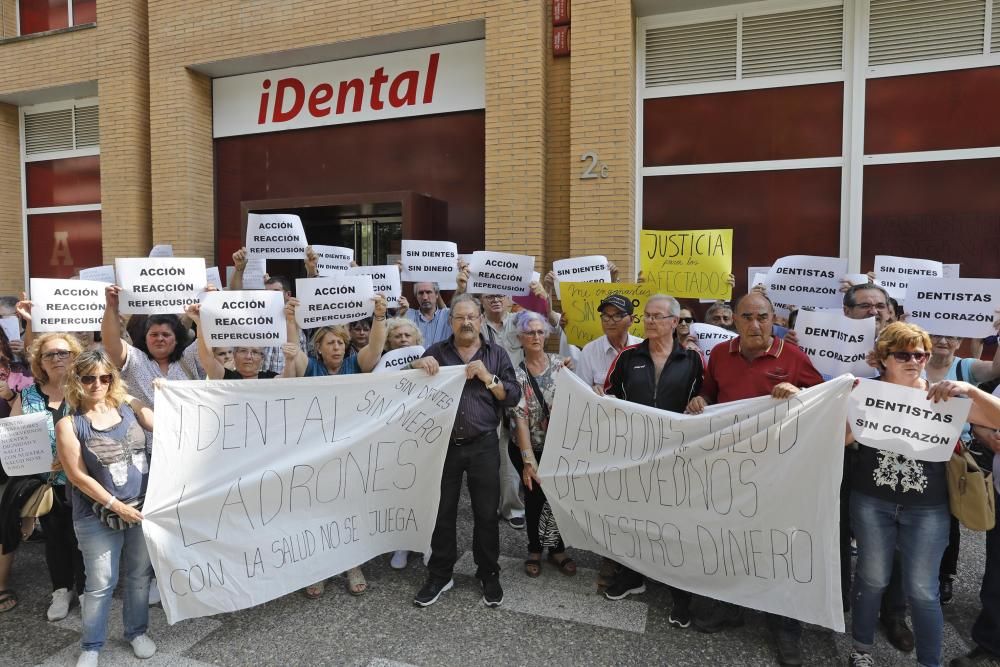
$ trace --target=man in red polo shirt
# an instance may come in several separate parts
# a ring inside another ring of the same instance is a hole
[[[715,346],[712,350],[699,396],[693,397],[686,408],[689,413],[698,414],[709,404],[721,403],[768,395],[778,399],[786,399],[805,388],[821,383],[823,379],[806,355],[797,347],[773,335],[774,310],[769,298],[753,291],[737,301],[734,311],[734,323],[739,337]],[[775,633],[779,663],[783,665],[801,665],[801,624],[795,619],[769,616],[769,624]],[[735,605],[717,602],[708,614],[694,619],[696,629],[709,633],[743,625],[743,610]]]

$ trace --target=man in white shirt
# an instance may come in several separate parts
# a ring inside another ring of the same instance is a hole
[[[596,393],[603,395],[604,382],[611,365],[624,348],[642,343],[642,339],[629,333],[629,328],[633,323],[634,303],[625,296],[615,293],[607,296],[600,302],[598,310],[604,335],[586,345],[582,350],[575,372],[594,389]]]

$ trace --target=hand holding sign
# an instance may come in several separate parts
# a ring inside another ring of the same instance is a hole
[[[370,274],[329,278],[297,279],[296,284],[299,306],[294,310],[297,323],[302,328],[311,328],[335,324],[343,324],[364,319],[372,315],[374,310],[374,290]]]
[[[206,286],[206,266],[203,258],[118,258],[115,264],[122,290],[120,296],[120,313],[125,314],[182,314],[187,305],[198,302],[199,295]]]
[[[437,282],[444,289],[454,289],[457,284],[458,263],[457,245],[453,242],[441,241],[429,241],[403,240],[401,251],[401,279],[410,282]]]
[[[31,320],[33,329],[36,333],[53,332],[100,331],[105,305],[104,293],[107,284],[94,281],[30,278],[30,285],[32,299]]]
[[[603,256],[586,256],[555,261],[553,265],[554,285],[557,298],[561,299],[560,282],[588,282],[611,283],[611,274],[607,258]]]
[[[299,216],[291,214],[258,214],[248,213],[246,247],[249,254],[278,259],[305,259],[308,242]]]
[[[513,296],[524,296],[530,294],[530,285],[534,271],[534,257],[507,253],[484,251],[475,251],[469,267],[468,292],[475,294],[499,294]]]
[[[8,476],[22,476],[46,473],[52,469],[53,459],[45,412],[0,419],[0,463]]]
[[[320,277],[343,275],[351,266],[354,259],[354,252],[352,248],[324,245],[313,245],[312,249],[316,255],[316,275]]]
[[[712,229],[706,230],[663,231],[643,230],[641,236],[641,268],[645,281],[653,282],[653,292],[663,292],[677,298],[730,299],[733,291],[727,280],[732,271],[732,229]]]

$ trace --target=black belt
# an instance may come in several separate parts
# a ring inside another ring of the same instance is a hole
[[[482,439],[491,433],[495,433],[495,430],[487,430],[473,436],[460,438],[452,437],[450,440],[450,444],[456,446],[464,446],[475,442]]]

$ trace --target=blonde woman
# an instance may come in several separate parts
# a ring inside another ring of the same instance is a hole
[[[123,605],[124,635],[138,658],[149,658],[156,652],[156,645],[146,634],[148,623],[148,594],[153,571],[139,524],[143,517],[140,511],[146,490],[150,455],[144,431],[151,431],[153,424],[153,412],[146,404],[128,394],[115,363],[103,351],[89,351],[78,356],[66,375],[65,399],[72,412],[56,424],[56,439],[59,458],[71,484],[74,527],[86,569],[86,586],[82,606],[83,629],[78,667],[97,666],[99,653],[105,642],[112,598],[121,568],[124,572]]]

